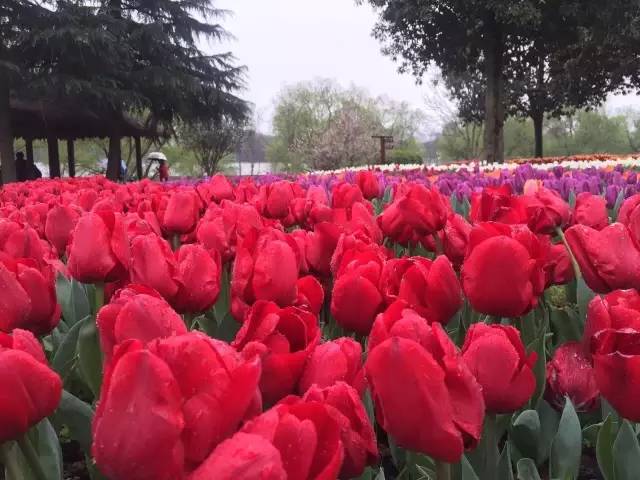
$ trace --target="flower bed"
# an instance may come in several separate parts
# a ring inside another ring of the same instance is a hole
[[[354,171],[327,174],[231,179],[220,176],[197,182],[116,184],[97,177],[12,184],[0,190],[0,458],[7,480],[76,478],[142,480],[420,479],[595,478],[640,478],[640,451],[634,422],[640,421],[640,292],[640,198],[635,161],[603,158],[584,170],[564,164],[542,169],[527,164],[492,171],[475,166],[456,170]]]

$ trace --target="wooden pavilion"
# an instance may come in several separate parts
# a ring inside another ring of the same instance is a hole
[[[110,148],[115,144],[117,152],[113,152],[117,158],[118,170],[120,162],[120,139],[124,137],[132,137],[135,143],[136,163],[136,174],[139,179],[143,176],[141,138],[157,138],[161,135],[156,128],[147,127],[125,114],[115,117],[106,117],[77,105],[65,105],[58,103],[47,103],[36,101],[14,100],[10,101],[11,127],[14,138],[22,138],[26,142],[26,158],[33,161],[33,140],[46,140],[48,148],[48,160],[50,177],[60,177],[60,163],[58,141],[67,141],[69,177],[75,177],[75,154],[74,143],[75,139],[96,138],[110,138]],[[111,150],[108,155],[113,156]]]

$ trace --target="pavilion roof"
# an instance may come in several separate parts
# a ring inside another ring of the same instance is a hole
[[[17,138],[45,139],[52,135],[59,139],[105,138],[117,131],[124,137],[133,137],[156,138],[163,135],[158,129],[146,126],[126,114],[117,119],[110,118],[103,116],[80,105],[65,104],[37,101],[12,99],[10,103],[13,135]]]

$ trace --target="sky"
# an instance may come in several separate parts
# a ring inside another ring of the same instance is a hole
[[[368,4],[357,5],[355,0],[215,0],[215,6],[233,11],[231,15],[222,20],[222,24],[236,38],[222,43],[204,45],[204,49],[211,52],[231,51],[240,63],[248,68],[247,89],[240,95],[255,105],[259,130],[270,132],[275,96],[287,85],[316,78],[334,78],[346,88],[352,84],[367,89],[373,96],[386,95],[397,101],[406,101],[416,108],[425,108],[424,97],[430,87],[428,82],[419,86],[411,75],[398,73],[397,64],[381,53],[381,44],[370,34],[378,16]],[[640,97],[630,96],[609,98],[606,110],[613,113],[630,105],[640,109]]]

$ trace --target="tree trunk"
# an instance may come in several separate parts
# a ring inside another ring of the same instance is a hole
[[[120,177],[121,161],[121,136],[117,133],[113,133],[109,138],[109,146],[106,177],[111,181],[118,181]]]
[[[13,144],[13,135],[11,125],[10,102],[10,90],[8,82],[0,77],[0,163],[2,175],[1,179],[3,183],[16,182],[16,169]]]
[[[58,143],[58,139],[52,135],[47,138],[48,155],[49,171],[49,178],[56,178],[60,177],[60,163]]]
[[[533,115],[531,115],[534,125],[535,149],[535,157],[540,158],[543,156],[543,126],[546,95],[545,90],[544,78],[545,70],[545,58],[540,52],[538,58],[538,62],[536,74],[536,92],[531,98]]]
[[[485,127],[483,160],[492,163],[502,163],[504,159],[504,138],[503,134],[504,120],[504,89],[502,73],[503,67],[503,41],[502,34],[494,18],[490,18],[486,26],[486,35],[484,52],[485,58],[486,89],[485,96]]]
[[[543,122],[544,116],[542,112],[534,112],[531,116],[533,123],[534,127],[535,147],[535,152],[534,154],[537,159],[543,157]]]

